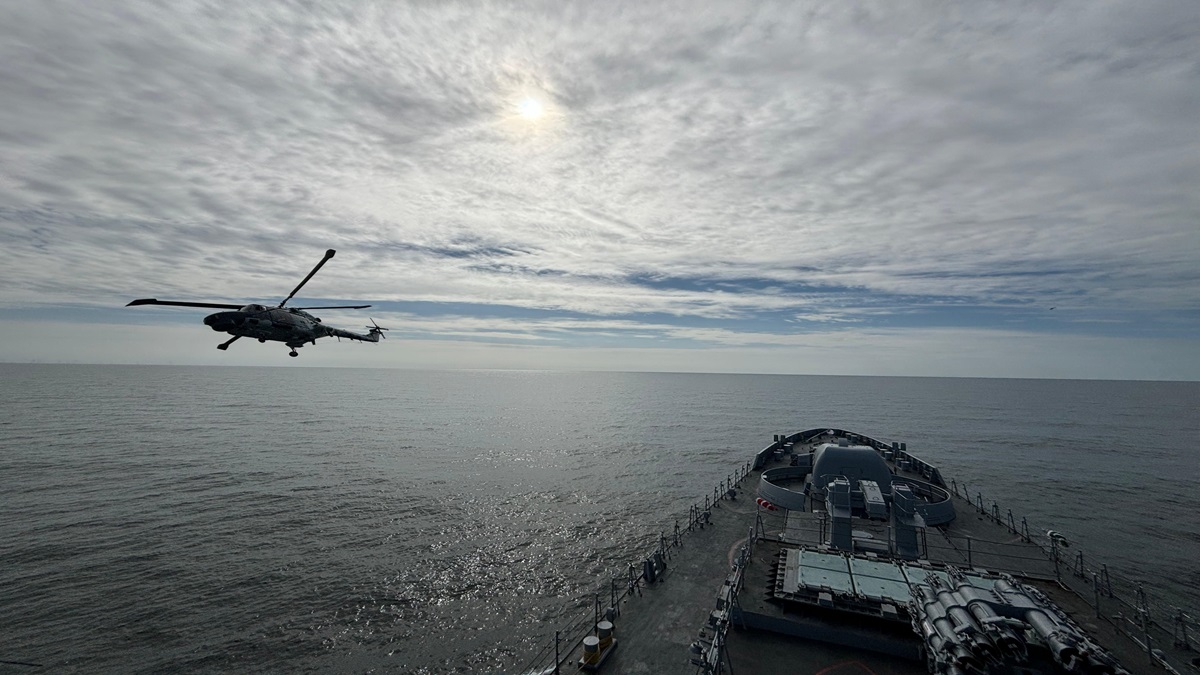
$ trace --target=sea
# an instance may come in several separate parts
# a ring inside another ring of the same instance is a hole
[[[1170,382],[565,372],[0,364],[0,662],[0,672],[260,672],[517,673],[618,574],[643,556],[721,482],[778,434],[829,426],[899,442],[956,483],[1028,521],[1035,535],[1054,528],[1092,565],[1105,564],[1116,579],[1144,586],[1157,612],[1200,608],[1200,382]]]

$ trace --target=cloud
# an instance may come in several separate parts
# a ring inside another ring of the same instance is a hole
[[[888,6],[696,3],[550,3],[522,6],[209,4],[55,6],[52,2],[15,4],[0,11],[0,120],[0,308],[90,303],[116,306],[133,297],[268,299],[283,296],[329,246],[340,254],[305,290],[317,297],[513,308],[640,323],[653,335],[663,315],[707,329],[714,345],[736,332],[757,340],[764,322],[792,320],[803,326],[882,328],[897,315],[923,318],[929,328],[958,322],[934,307],[970,307],[979,321],[1033,320],[1049,305],[1076,313],[1052,329],[1074,334],[1150,325],[1166,336],[1197,327],[1200,243],[1200,73],[1195,66],[1200,14],[1191,3],[1118,1],[1025,6]],[[533,122],[516,114],[526,96],[543,100],[547,114]]]

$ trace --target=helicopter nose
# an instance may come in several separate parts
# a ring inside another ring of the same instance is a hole
[[[214,331],[221,332],[225,332],[244,323],[245,319],[241,312],[220,312],[209,315],[204,320],[204,324],[210,326]]]

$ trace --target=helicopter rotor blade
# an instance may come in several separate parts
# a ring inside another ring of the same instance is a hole
[[[162,301],[151,298],[146,299],[138,299],[130,302],[125,306],[156,305],[209,308],[224,309],[241,309],[243,305],[215,303],[186,302],[176,301]]]
[[[302,310],[325,309],[359,309],[372,307],[370,305],[358,305],[354,306],[330,306],[308,307],[291,308],[294,309]]]
[[[335,255],[336,251],[333,249],[328,249],[324,257],[278,306],[282,307],[321,269],[324,264]]]

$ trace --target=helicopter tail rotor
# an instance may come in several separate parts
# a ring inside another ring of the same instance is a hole
[[[368,329],[368,334],[379,339],[385,338],[384,331],[390,330],[387,328],[381,327],[371,318],[372,325],[364,327]]]

